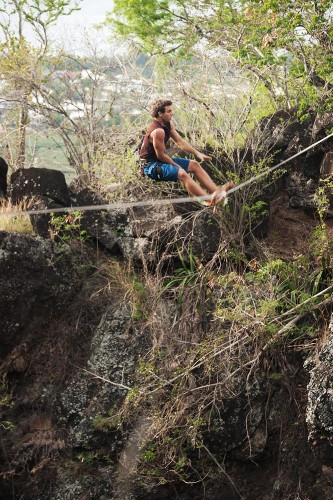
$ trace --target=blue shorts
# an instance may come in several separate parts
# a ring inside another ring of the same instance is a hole
[[[144,169],[144,174],[148,177],[156,181],[178,181],[178,172],[179,170],[176,166],[158,161],[153,162],[148,162]],[[173,157],[172,160],[176,163],[187,172],[190,161],[189,159]]]

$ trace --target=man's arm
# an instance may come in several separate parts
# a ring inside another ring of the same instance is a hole
[[[203,160],[211,160],[211,157],[202,153],[189,144],[184,140],[181,137],[175,129],[174,125],[172,123],[171,126],[171,136],[174,141],[179,148],[184,151],[195,155],[198,159]]]
[[[161,162],[171,164],[179,168],[179,167],[172,159],[172,158],[165,153],[165,145],[164,143],[165,133],[163,129],[155,129],[151,134],[154,149],[158,158]]]

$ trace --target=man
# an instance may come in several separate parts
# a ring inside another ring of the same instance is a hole
[[[233,183],[229,182],[220,188],[215,184],[208,174],[197,161],[187,159],[168,156],[165,151],[167,143],[171,137],[180,149],[195,156],[202,161],[211,159],[211,157],[200,152],[185,141],[180,136],[177,132],[172,121],[173,112],[171,100],[160,100],[156,101],[153,105],[151,113],[153,120],[145,135],[142,146],[140,150],[140,157],[144,162],[144,174],[153,180],[168,181],[182,181],[190,195],[194,197],[208,196],[208,193],[212,195],[211,199],[204,202],[205,206],[213,206],[224,201],[227,191],[233,187]],[[191,172],[196,180],[192,179]],[[199,184],[195,181],[198,180]]]

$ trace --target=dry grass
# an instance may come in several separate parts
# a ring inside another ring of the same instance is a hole
[[[29,215],[23,213],[23,212],[29,208],[26,201],[20,203],[14,206],[10,201],[6,201],[1,203],[0,208],[0,230],[2,231],[19,233],[24,234],[32,234],[34,233],[32,225],[30,219]],[[22,214],[23,215],[12,214],[12,212],[22,211]]]
[[[289,367],[285,360],[285,350],[294,349],[295,342],[309,349],[308,330],[296,324],[300,317],[311,324],[311,313],[323,305],[315,302],[321,298],[311,292],[311,282],[307,283],[305,278],[310,272],[299,263],[289,264],[277,261],[269,265],[264,261],[254,267],[249,265],[241,272],[236,261],[234,268],[220,257],[228,247],[222,241],[220,250],[208,264],[184,263],[184,268],[167,277],[163,274],[163,266],[158,266],[153,283],[146,283],[146,275],[142,275],[143,287],[151,291],[150,310],[146,308],[142,324],[151,334],[151,349],[139,361],[136,376],[136,386],[129,393],[118,415],[123,422],[131,422],[135,428],[136,423],[143,415],[150,424],[138,451],[136,473],[142,482],[149,484],[152,478],[163,481],[179,479],[186,482],[202,480],[216,470],[223,473],[230,485],[237,491],[237,487],[227,473],[220,455],[208,449],[204,436],[217,434],[225,416],[237,408],[237,401],[243,398],[247,403],[248,415],[243,423],[247,435],[244,439],[249,459],[256,455],[251,436],[255,425],[249,425],[255,392],[251,393],[250,387],[257,387],[264,400],[267,387],[284,376],[290,377]],[[301,292],[310,292],[312,298],[307,307]],[[300,288],[299,297],[295,295],[296,307],[289,301]],[[114,285],[120,281],[113,276]],[[298,277],[303,269],[304,276]]]

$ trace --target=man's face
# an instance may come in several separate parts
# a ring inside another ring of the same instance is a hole
[[[164,113],[161,113],[160,111],[159,115],[163,120],[164,122],[168,123],[171,121],[173,114],[172,106],[170,105],[171,106],[166,106],[165,109]]]

